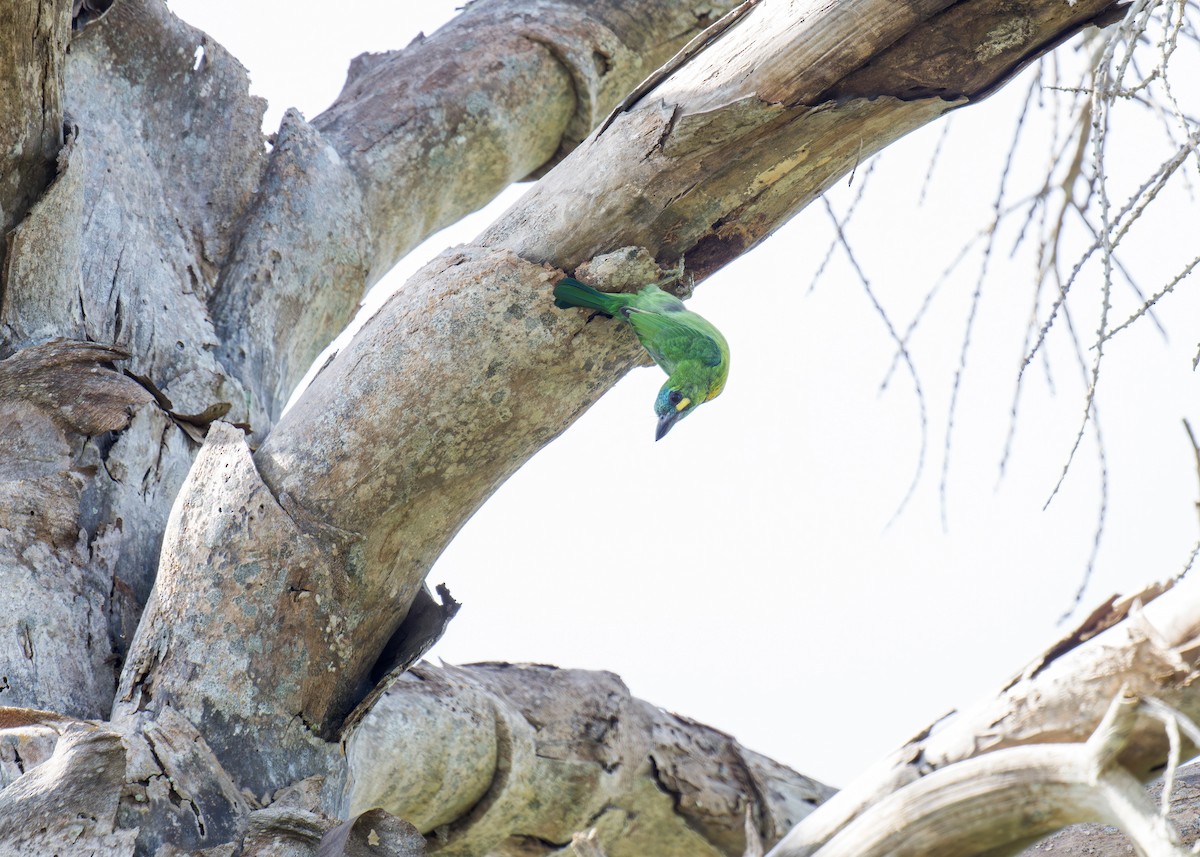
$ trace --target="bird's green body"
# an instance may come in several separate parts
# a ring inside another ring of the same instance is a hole
[[[687,309],[682,301],[651,283],[636,293],[607,293],[598,291],[572,278],[564,278],[554,288],[555,305],[561,308],[579,307],[593,310],[627,322],[652,358],[669,375],[655,402],[655,412],[659,417],[655,440],[661,439],[674,424],[722,391],[728,374],[729,350],[725,339],[715,327],[701,316]]]

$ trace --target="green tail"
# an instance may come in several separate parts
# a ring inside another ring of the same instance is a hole
[[[610,295],[596,290],[570,277],[559,280],[554,289],[555,305],[560,308],[580,307],[595,310],[613,317],[627,302],[629,295]]]

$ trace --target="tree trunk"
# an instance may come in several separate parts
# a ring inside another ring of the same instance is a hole
[[[423,579],[442,548],[494,489],[644,357],[632,339],[551,307],[550,287],[565,271],[614,288],[656,279],[683,255],[699,280],[755,245],[861,161],[915,127],[988,95],[1024,65],[1090,24],[1110,21],[1120,4],[1104,1],[790,3],[748,0],[716,24],[684,3],[479,0],[447,28],[396,53],[356,59],[338,102],[310,124],[292,111],[265,152],[258,126],[262,109],[236,60],[154,0],[120,0],[66,44],[66,9],[17,3],[11,27],[36,21],[33,55],[1,54],[5,131],[14,179],[0,205],[11,227],[3,261],[1,399],[14,418],[3,424],[0,585],[13,594],[3,639],[10,723],[0,824],[43,818],[27,835],[117,852],[243,846],[253,853],[351,853],[366,841],[406,855],[428,846],[445,854],[552,853],[594,825],[609,854],[737,854],[776,840],[828,792],[704,727],[651,710],[608,676],[497,667],[403,673],[441,632],[455,605],[429,597]],[[327,366],[283,419],[281,408],[311,361],[346,324],[366,288],[428,233],[480,206],[513,179],[545,173],[533,190],[473,243],[447,252],[416,274]],[[73,814],[90,800],[102,808],[78,835]],[[70,136],[59,141],[62,101],[70,112]],[[1163,753],[1138,756],[1138,774]],[[47,809],[46,791],[71,797]]]

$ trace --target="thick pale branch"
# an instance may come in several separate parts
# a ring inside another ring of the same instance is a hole
[[[818,857],[878,857],[908,855],[927,857],[952,857],[979,854],[1009,842],[1023,843],[1073,823],[1097,821],[1126,826],[1140,833],[1155,816],[1155,809],[1139,783],[1120,768],[1098,778],[1093,776],[1094,759],[1085,745],[1044,745],[1006,750],[944,768],[881,802],[817,852]],[[1183,850],[1166,852],[1183,855]]]
[[[381,423],[346,423],[346,450],[333,481],[372,492],[358,512],[341,497],[310,491],[301,499],[265,475],[288,463],[273,458],[260,479],[239,431],[215,424],[172,513],[155,590],[122,678],[122,704],[133,709],[171,704],[196,721],[218,701],[233,721],[247,718],[263,734],[276,734],[269,746],[295,749],[278,757],[284,767],[309,754],[304,724],[333,739],[344,717],[367,691],[370,671],[422,586],[425,571],[412,557],[438,553],[458,523],[449,524],[435,493],[447,475],[463,481],[465,495],[483,498],[495,487],[495,471],[474,464],[492,448],[502,461],[511,437],[530,437],[527,455],[548,435],[537,433],[551,412],[556,425],[565,425],[581,407],[573,400],[579,378],[604,360],[612,360],[609,338],[598,333],[568,361],[546,362],[546,351],[527,347],[532,334],[551,341],[577,328],[577,320],[547,311],[538,312],[541,334],[522,313],[507,309],[540,306],[554,274],[506,254],[459,254],[439,259],[424,270],[435,282],[430,291],[404,290],[413,299],[399,323],[391,316],[379,319],[378,334],[388,341],[380,356],[395,363],[387,375],[437,371],[439,387],[426,391],[430,403],[401,400],[371,376],[355,373],[342,393],[330,400],[329,419],[345,419],[337,407],[352,400],[379,416]],[[462,428],[438,421],[436,398],[449,390],[490,403],[472,448],[456,450],[463,462],[414,457],[411,470],[382,490],[369,473],[387,452],[393,430],[405,433],[413,444],[439,450],[439,435]],[[409,524],[398,543],[368,538],[372,508],[397,501]],[[519,395],[523,385],[555,383],[559,386],[550,401]],[[430,307],[440,302],[463,310],[430,326]],[[322,507],[330,501],[324,523],[300,512],[310,502]],[[462,356],[469,351],[476,358],[493,353],[496,365],[479,367]],[[632,341],[625,346],[624,366],[638,359]],[[213,604],[221,604],[222,623],[212,623]],[[200,681],[192,667],[210,663]],[[260,757],[253,764],[262,772],[272,766]],[[343,376],[343,363],[325,370]],[[385,574],[363,573],[386,564]],[[212,660],[213,646],[227,654]],[[252,580],[253,604],[245,599]],[[324,407],[311,398],[305,407]],[[442,339],[432,348],[430,333]]]
[[[419,38],[404,50],[356,58],[339,99],[313,124],[356,173],[363,187],[374,241],[370,282],[378,278],[424,237],[486,203],[508,184],[542,170],[573,149],[636,84],[736,3],[730,0],[702,4],[655,0],[483,0],[468,5],[462,14],[428,38]]]
[[[355,777],[351,791],[351,812],[378,805],[417,824],[443,854],[476,855],[517,851],[522,842],[567,845],[575,832],[594,827],[610,857],[670,854],[716,857],[742,855],[747,845],[747,815],[753,839],[775,843],[789,824],[810,812],[833,791],[739,746],[731,737],[634,699],[620,680],[611,674],[526,665],[482,664],[459,668],[422,666],[393,683],[349,743],[348,754]]]
[[[1089,625],[1053,649],[993,699],[937,725],[932,733],[910,743],[833,798],[786,836],[770,857],[802,857],[815,853],[881,800],[932,772],[1001,749],[1035,744],[1085,742],[1103,717],[1110,701],[1124,688],[1137,698],[1157,698],[1194,720],[1200,715],[1200,697],[1195,680],[1200,676],[1200,580],[1190,579],[1141,608],[1139,600],[1118,604],[1090,618]],[[1168,761],[1169,738],[1160,720],[1144,715],[1138,718],[1118,758],[1121,766],[1142,781],[1156,775]],[[1184,755],[1192,755],[1196,748],[1184,741]]]
[[[632,338],[601,322],[584,327],[584,315],[555,311],[549,290],[560,268],[575,268],[602,251],[633,244],[674,263],[684,251],[702,274],[746,250],[867,155],[957,104],[933,97],[909,102],[891,96],[806,105],[928,21],[888,3],[822,5],[819,10],[765,0],[581,146],[472,246],[444,256],[420,271],[325,369],[255,457],[265,481],[293,517],[355,533],[361,540],[354,577],[375,583],[360,590],[387,596],[413,591],[456,529],[510,473],[579,414],[634,363],[638,353]],[[1034,46],[1051,43],[1111,5],[1097,1],[1069,7],[1071,17],[984,51],[998,81]],[[362,645],[378,652],[407,605],[401,598],[391,620],[360,628]],[[812,61],[805,72],[793,55]]]
[[[253,206],[248,212],[230,257],[220,276],[210,309],[220,344],[217,353],[221,364],[248,386],[249,420],[256,442],[264,439],[295,385],[328,342],[353,315],[364,290],[369,261],[371,228],[364,213],[362,193],[349,168],[324,139],[295,111],[286,112]]]
[[[942,768],[877,802],[815,853],[820,857],[877,857],[909,855],[927,857],[957,857],[996,852],[998,848],[1013,843],[1023,844],[1071,823],[1096,820],[1120,826],[1141,846],[1141,853],[1158,857],[1184,857],[1175,834],[1162,820],[1140,784],[1117,761],[1134,727],[1138,700],[1120,694],[1109,707],[1105,717],[1089,740],[1080,744],[1044,744],[1004,749]]]
[[[648,0],[486,0],[472,4],[447,26],[399,51],[356,58],[339,99],[309,126],[295,113],[285,117],[257,203],[241,226],[238,249],[222,276],[212,313],[222,340],[220,360],[251,389],[255,442],[261,442],[312,361],[350,319],[366,289],[425,237],[487,203],[507,185],[547,166],[572,149],[632,87],[705,26],[711,17],[734,5],[733,0],[717,0],[698,13],[691,2]]]
[[[628,245],[645,247],[664,262],[686,254],[691,271],[700,278],[752,247],[861,160],[947,110],[986,96],[1028,61],[1090,23],[1105,18],[1118,3],[1106,0],[1069,4],[1031,0],[1020,2],[889,2],[779,5],[765,0],[704,51],[653,86],[583,146],[568,170],[537,186],[480,239],[484,244],[503,246],[530,260],[547,261],[568,269],[601,252]]]

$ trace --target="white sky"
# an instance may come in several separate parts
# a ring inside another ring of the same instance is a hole
[[[837,786],[950,709],[967,705],[998,686],[1056,639],[1089,555],[1099,503],[1096,446],[1090,431],[1056,500],[1042,511],[1073,441],[1084,406],[1080,371],[1060,324],[1047,345],[1053,386],[1039,363],[1028,372],[1008,474],[997,480],[1032,289],[1030,256],[1009,257],[1011,230],[992,259],[961,386],[947,481],[948,531],[939,523],[938,494],[950,393],[979,264],[970,260],[943,284],[911,347],[926,398],[930,445],[914,500],[889,527],[915,470],[920,443],[918,407],[909,376],[899,370],[884,393],[878,389],[894,354],[886,330],[841,252],[811,292],[810,283],[832,235],[819,203],[699,288],[691,306],[723,329],[734,355],[725,393],[655,445],[651,404],[663,377],[657,368],[637,370],[507,483],[464,528],[428,578],[446,584],[464,607],[432,654],[452,663],[507,659],[615,671],[640,697],[731,733],[754,749]],[[1159,305],[1169,342],[1144,322],[1109,342],[1098,399],[1110,485],[1106,530],[1083,613],[1108,596],[1178,572],[1197,538],[1198,473],[1181,418],[1200,428],[1194,357],[1200,305],[1194,282],[1186,280]],[[955,113],[923,204],[917,201],[942,124],[915,133],[884,152],[848,233],[859,262],[894,323],[903,329],[935,280],[988,218],[1027,74],[985,104]],[[268,128],[292,105],[312,119],[338,94],[350,59],[361,52],[399,48],[453,16],[455,2],[351,0],[340,4],[170,0],[175,13],[214,36],[249,68],[253,91],[269,99]],[[1145,291],[1156,292],[1196,254],[1197,204],[1178,194],[1123,257]],[[1118,206],[1159,161],[1156,130],[1114,138]],[[520,188],[422,246],[379,285],[386,292],[446,245],[470,240],[520,193]],[[1098,324],[1100,268],[1087,268],[1071,302],[1075,326],[1087,343]],[[1047,159],[1046,145],[1029,142],[1013,169],[1018,196],[1036,186]],[[1122,285],[1114,291],[1113,320],[1124,320],[1139,301]],[[854,190],[843,183],[831,194],[840,212]]]

